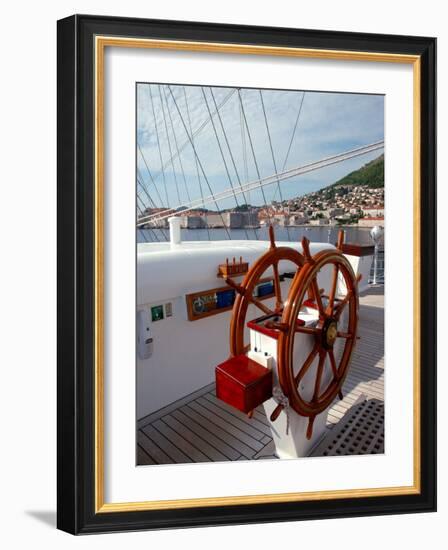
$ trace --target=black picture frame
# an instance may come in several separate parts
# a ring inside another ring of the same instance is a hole
[[[248,26],[79,15],[58,21],[58,169],[58,390],[57,411],[58,419],[57,528],[75,534],[150,529],[239,524],[436,511],[436,504],[436,125],[436,38]],[[420,260],[420,364],[420,491],[416,494],[358,497],[338,499],[149,510],[97,511],[95,503],[95,340],[95,145],[94,40],[97,35],[282,47],[355,52],[383,53],[418,56],[420,60],[420,220],[421,255]]]

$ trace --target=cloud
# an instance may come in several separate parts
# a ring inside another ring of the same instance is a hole
[[[288,149],[291,145],[285,168],[291,168],[360,146],[384,139],[384,96],[377,95],[300,91],[243,89],[239,91],[233,88],[165,85],[139,83],[137,87],[137,167],[139,176],[155,203],[173,206],[230,188],[235,185],[271,175],[283,169]],[[282,195],[283,200],[326,186],[379,154],[373,153],[280,183],[280,193],[277,185],[251,192],[249,196],[241,196],[223,201],[219,206],[224,208],[249,200],[253,204],[262,204]],[[293,133],[302,101],[303,103],[295,135]],[[222,104],[218,114],[210,120],[209,111],[213,113]],[[142,195],[145,204],[149,201],[146,194]]]

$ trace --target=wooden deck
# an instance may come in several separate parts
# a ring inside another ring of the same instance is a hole
[[[256,409],[251,419],[216,398],[214,384],[210,384],[148,416],[138,422],[137,443],[137,465],[264,459],[275,459],[273,443],[267,419],[262,406]],[[370,287],[360,298],[360,320],[359,331],[360,339],[354,352],[349,372],[343,388],[344,399],[336,401],[330,410],[327,419],[328,439],[338,431],[364,399],[372,400],[376,409],[384,403],[384,286]],[[329,454],[321,443],[312,455]],[[380,452],[377,444],[363,447],[370,452]],[[350,454],[350,449],[357,453],[362,451],[349,446],[342,454]],[[384,422],[375,430],[383,437]],[[370,423],[363,428],[369,432]],[[359,415],[358,424],[365,417]]]

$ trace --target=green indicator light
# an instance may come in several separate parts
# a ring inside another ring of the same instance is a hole
[[[163,306],[161,305],[157,305],[159,306],[155,306],[151,307],[151,314],[152,320],[153,322],[158,321],[164,318]]]

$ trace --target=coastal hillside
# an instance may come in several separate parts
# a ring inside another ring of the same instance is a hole
[[[366,164],[359,169],[348,174],[336,182],[331,187],[342,185],[367,185],[371,188],[375,188],[384,187],[384,154]]]

